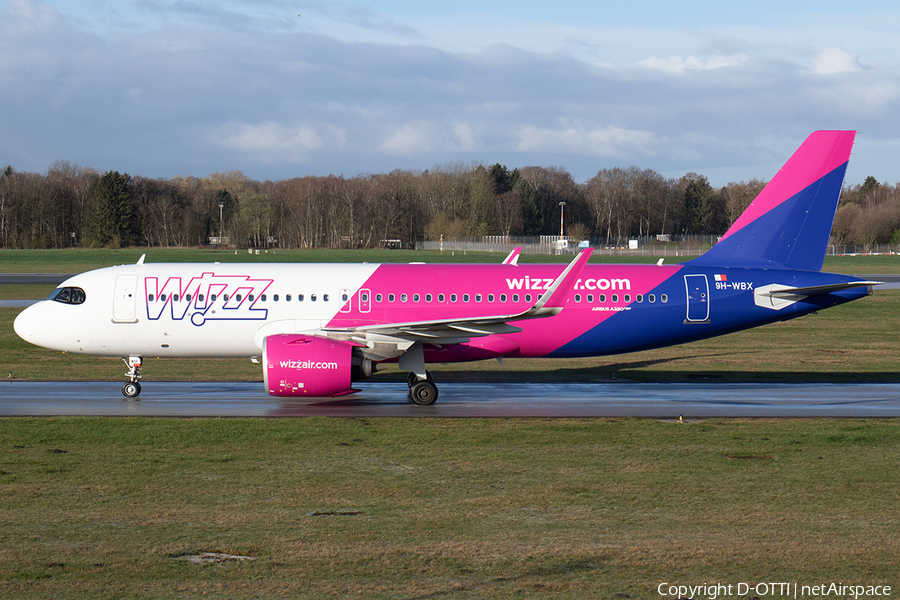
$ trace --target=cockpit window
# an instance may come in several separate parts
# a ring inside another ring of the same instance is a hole
[[[83,289],[76,287],[65,287],[61,288],[58,288],[51,293],[48,299],[67,304],[82,304],[85,300],[85,293]]]

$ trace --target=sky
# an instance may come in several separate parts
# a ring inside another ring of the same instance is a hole
[[[900,6],[897,2],[696,0],[688,3],[648,0],[612,3],[583,0],[529,1],[456,0],[451,3],[393,0],[355,2],[244,0],[0,0],[0,165],[41,174],[56,161],[159,179],[237,170],[256,180],[280,180],[309,175],[355,175],[471,163],[563,167],[580,184],[604,168],[637,166],[677,178],[691,171],[707,176],[713,185],[771,178],[811,131],[820,129],[853,129],[859,131],[845,182],[855,185],[870,175],[883,182],[900,182]]]

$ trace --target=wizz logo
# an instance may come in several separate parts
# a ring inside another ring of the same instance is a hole
[[[199,277],[193,277],[184,285],[181,277],[170,277],[160,286],[158,277],[145,277],[145,294],[148,320],[160,320],[164,315],[174,320],[182,320],[189,315],[191,322],[198,327],[209,320],[263,320],[267,318],[267,309],[255,306],[260,302],[261,296],[272,283],[273,279],[253,279],[245,275],[217,275],[213,273],[204,273]]]

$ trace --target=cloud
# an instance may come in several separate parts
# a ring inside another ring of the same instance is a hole
[[[827,48],[822,50],[812,64],[812,71],[817,74],[826,75],[831,75],[841,73],[853,72],[861,70],[858,58],[854,55],[839,48]]]
[[[525,34],[514,42],[449,50],[369,10],[343,4],[227,1],[219,5],[199,4],[197,10],[157,2],[154,24],[93,33],[91,19],[71,16],[34,0],[12,0],[0,9],[0,166],[40,172],[57,158],[100,169],[113,169],[153,177],[192,172],[202,174],[238,167],[256,179],[280,179],[304,174],[359,173],[425,168],[452,161],[561,166],[582,182],[602,168],[633,165],[675,176],[691,170],[707,174],[715,185],[755,177],[768,178],[810,131],[823,128],[859,128],[859,148],[867,135],[900,140],[900,66],[889,61],[861,61],[854,53],[859,45],[841,38],[842,47],[810,52],[808,45],[748,44],[749,34],[708,36],[634,28],[593,36],[586,28],[576,37],[593,42],[572,53],[561,47],[548,49]],[[288,7],[297,24],[269,30],[262,26]],[[228,15],[252,12],[257,5],[269,11],[244,28]],[[297,13],[320,24],[330,22],[329,35],[311,32]],[[447,26],[446,37],[473,35]],[[615,60],[595,60],[612,46]],[[354,35],[379,29],[397,34]],[[897,156],[874,156],[884,163]],[[129,13],[130,23],[145,13]],[[769,31],[771,39],[789,36]],[[900,179],[890,172],[879,178]]]
[[[407,154],[428,153],[433,151],[431,127],[428,123],[411,123],[400,126],[396,131],[392,132],[386,140],[378,146],[378,150],[395,154]]]
[[[229,123],[222,126],[217,133],[213,134],[213,140],[222,147],[245,153],[270,155],[274,154],[289,155],[301,154],[322,148],[324,144],[318,133],[311,128],[305,127],[286,127],[273,122],[268,122],[255,125],[236,123]]]
[[[748,56],[743,53],[729,56],[716,56],[705,62],[693,56],[685,58],[678,56],[671,56],[666,59],[653,57],[637,62],[637,66],[672,73],[680,74],[690,70],[699,71],[716,69],[741,65],[749,60]]]
[[[558,128],[540,128],[532,126],[524,126],[518,131],[519,142],[515,150],[522,152],[547,152],[557,154],[574,154],[607,157],[619,155],[625,152],[647,154],[653,151],[654,136],[650,132],[631,130],[617,127],[562,123]]]
[[[408,38],[418,38],[422,36],[415,28],[395,20],[384,18],[369,6],[359,4],[351,5],[340,2],[304,2],[290,5],[300,11],[299,16],[301,20],[320,19],[346,24],[361,29],[402,36]]]
[[[442,151],[452,153],[484,150],[484,146],[479,140],[479,136],[476,131],[481,129],[480,125],[459,121],[454,122],[449,125],[442,125],[432,121],[421,121],[413,123],[408,123],[397,126],[387,135],[387,139],[378,146],[378,150],[397,155],[413,156]]]

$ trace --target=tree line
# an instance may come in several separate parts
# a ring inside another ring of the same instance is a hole
[[[661,234],[722,235],[766,184],[758,179],[714,188],[704,176],[691,172],[679,178],[666,178],[656,171],[634,167],[605,169],[579,185],[565,169],[453,163],[422,171],[405,170],[355,176],[311,176],[275,181],[253,181],[239,171],[218,172],[204,178],[177,176],[171,179],[153,179],[111,171],[103,173],[58,160],[43,174],[15,171],[10,165],[0,172],[0,248],[43,248],[152,246],[171,247],[202,246],[221,236],[233,247],[334,248],[373,248],[394,240],[409,244],[425,239],[465,240],[488,235],[513,236],[559,235],[561,213],[564,209],[567,236],[578,240],[591,239],[622,243],[628,238]],[[844,188],[833,232],[835,244],[900,243],[900,185],[880,184],[871,176],[863,184]]]

